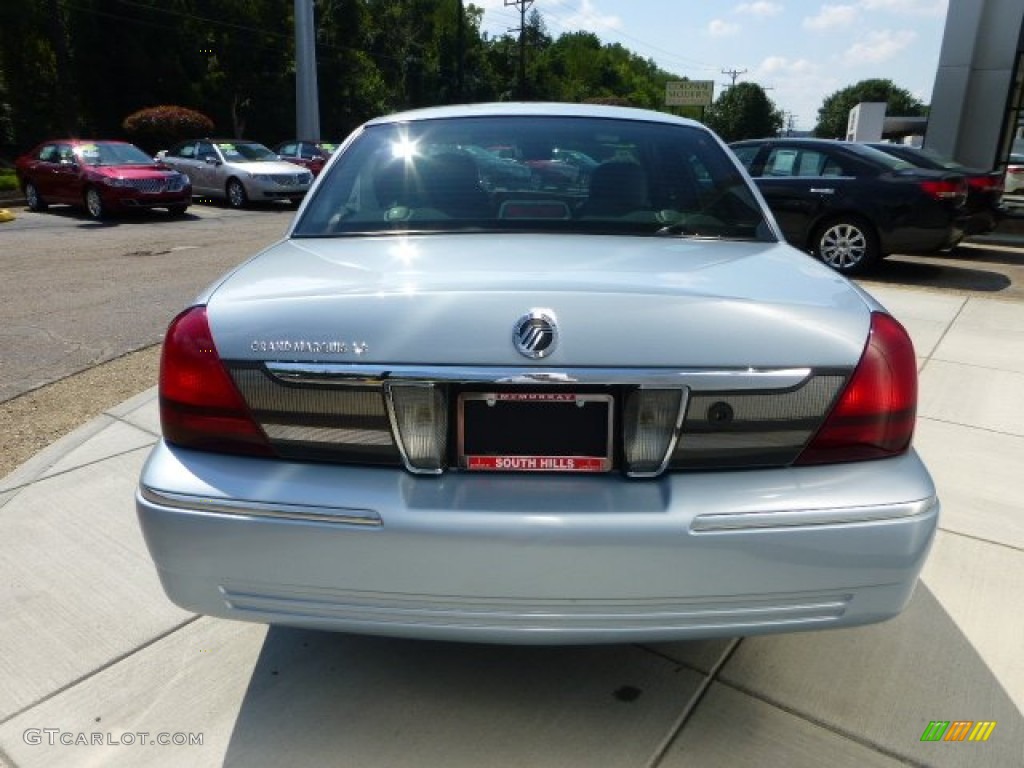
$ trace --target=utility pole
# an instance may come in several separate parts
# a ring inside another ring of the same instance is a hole
[[[518,29],[519,35],[518,83],[517,88],[519,99],[525,99],[527,95],[526,84],[526,13],[533,4],[534,0],[504,0],[504,7],[514,6],[520,13],[520,25]]]
[[[724,75],[730,76],[731,80],[730,87],[734,86],[737,78],[739,75],[746,74],[748,70],[735,70],[737,69],[727,70],[724,69],[720,72]]]
[[[313,10],[313,0],[295,0],[294,4],[296,67],[296,116],[297,138],[316,141],[320,139],[320,124],[315,46],[315,28]]]
[[[457,23],[456,48],[456,101],[460,103],[464,101],[464,68],[465,46],[465,17],[463,4],[463,0],[458,0],[456,13],[458,14]]]

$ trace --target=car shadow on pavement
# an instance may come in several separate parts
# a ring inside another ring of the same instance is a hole
[[[952,261],[939,262],[940,258],[948,259],[951,257],[936,257],[926,262],[919,259],[912,261],[893,256],[882,261],[874,270],[862,277],[866,280],[881,283],[958,290],[985,293],[994,293],[1005,290],[1012,285],[1012,280],[1007,276],[995,271],[974,268]]]
[[[514,647],[436,643],[273,628],[266,635],[238,713],[225,756],[224,765],[289,766],[599,766],[684,765],[808,765],[808,754],[843,756],[832,765],[888,764],[892,758],[917,764],[978,766],[1017,765],[1024,750],[1024,718],[993,670],[923,581],[905,613],[891,622],[856,629],[746,638],[734,650],[726,640],[640,646]],[[921,740],[931,721],[991,721],[997,723],[986,743],[934,743]],[[682,718],[698,695],[703,695],[689,717]]]

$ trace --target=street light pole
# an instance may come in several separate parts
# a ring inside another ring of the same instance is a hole
[[[313,10],[313,0],[295,0],[294,5],[295,28],[296,76],[296,116],[297,138],[315,141],[321,140],[315,45],[315,28]]]

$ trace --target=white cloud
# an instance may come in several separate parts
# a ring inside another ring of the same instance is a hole
[[[860,0],[861,6],[868,11],[881,11],[905,15],[928,16],[940,18],[945,17],[948,9],[948,0]]]
[[[734,35],[739,32],[739,25],[731,23],[718,19],[713,19],[708,25],[708,33],[713,37],[725,37]]]
[[[817,16],[803,18],[803,25],[806,29],[823,30],[848,25],[855,21],[858,15],[858,7],[851,5],[823,5]]]
[[[764,18],[774,16],[779,14],[784,10],[783,6],[779,3],[766,0],[757,0],[754,2],[748,2],[742,3],[734,9],[734,13]]]
[[[864,40],[856,43],[846,50],[843,57],[847,65],[870,64],[875,64],[889,60],[911,45],[917,38],[917,33],[911,30],[886,30],[873,31],[867,34]]]
[[[766,76],[789,75],[806,75],[813,74],[816,68],[812,62],[806,59],[791,60],[783,56],[768,56],[758,67],[758,72]]]
[[[554,21],[563,29],[573,31],[579,30],[596,31],[601,29],[606,30],[619,30],[624,26],[621,17],[600,11],[591,0],[582,0],[575,12],[566,14],[550,13],[550,20]],[[547,18],[550,12],[546,11],[542,15]]]

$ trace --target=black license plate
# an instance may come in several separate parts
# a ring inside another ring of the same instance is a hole
[[[506,392],[470,392],[459,395],[458,418],[458,457],[461,468],[474,471],[546,472],[607,472],[612,468],[614,397],[604,394]]]

